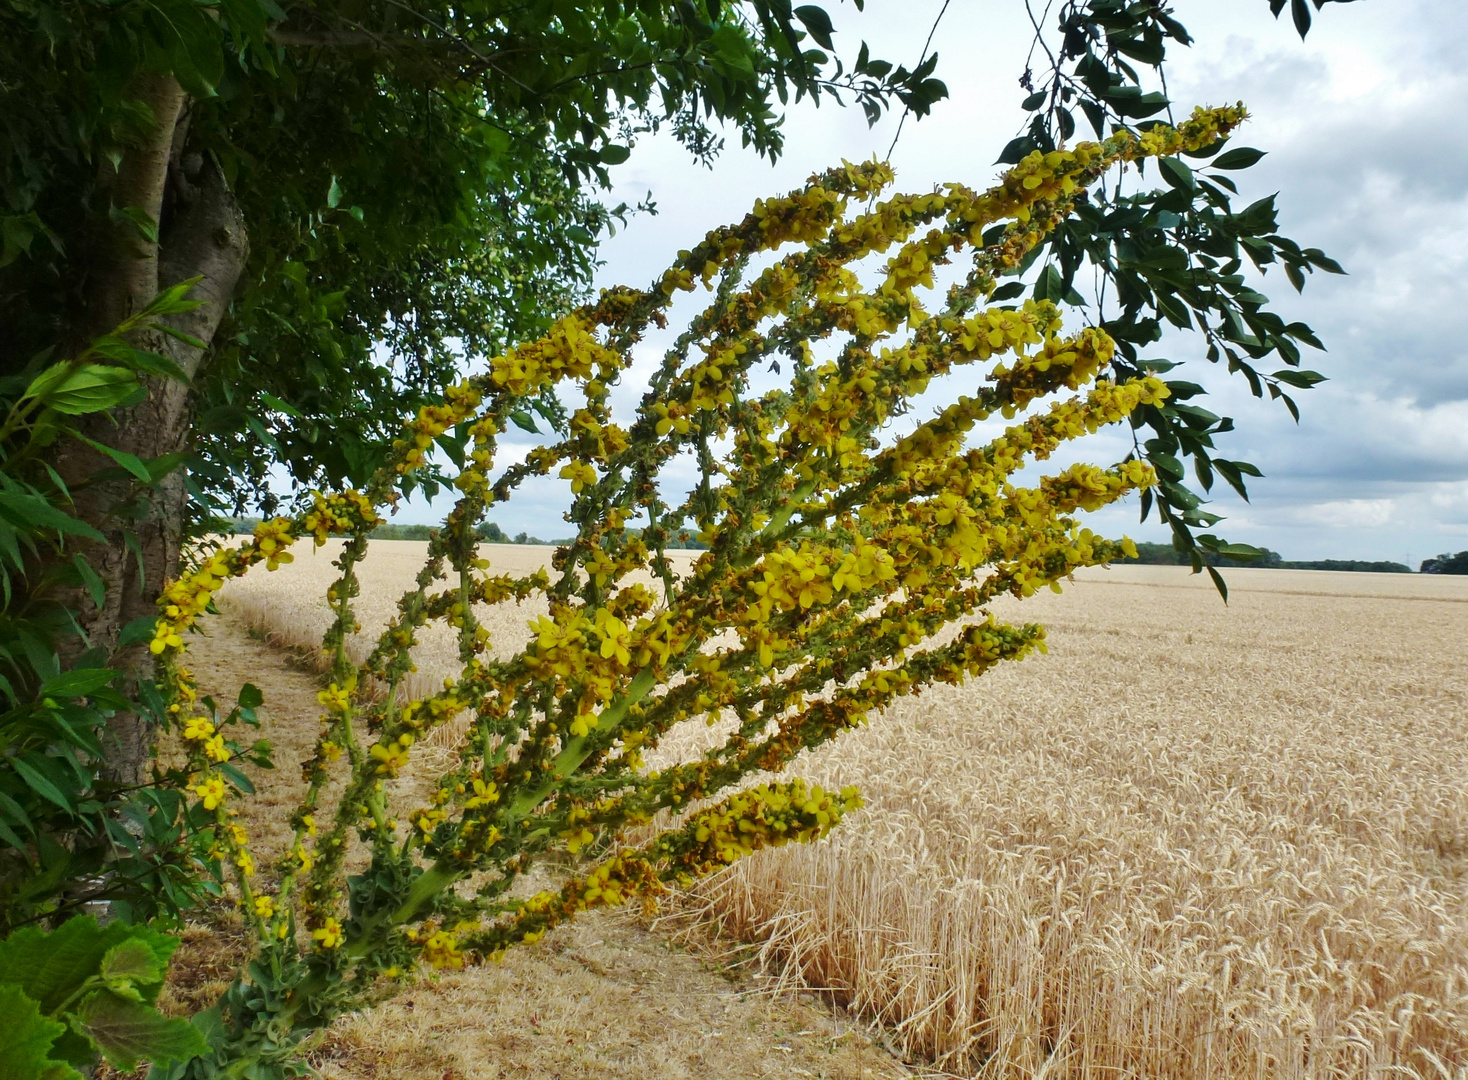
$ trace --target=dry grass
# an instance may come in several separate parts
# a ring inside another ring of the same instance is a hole
[[[1225,609],[1205,584],[1169,567],[1088,572],[1064,597],[1045,597],[1000,613],[1050,626],[1050,656],[1006,667],[963,689],[935,688],[795,766],[822,784],[858,783],[869,803],[826,843],[761,852],[690,897],[694,912],[732,936],[763,943],[764,962],[788,984],[823,988],[855,1011],[890,1025],[903,1049],[963,1075],[1196,1077],[1468,1076],[1468,674],[1461,645],[1468,635],[1468,580],[1259,570],[1233,572],[1234,603]],[[226,599],[289,640],[306,643],[324,627],[325,558],[232,584]],[[386,615],[415,568],[421,545],[378,543],[364,573],[363,622]],[[488,612],[490,628],[512,647],[533,608]],[[427,641],[419,664],[434,681],[452,669],[452,647]],[[495,562],[525,569],[549,550],[494,547]]]
[[[309,1058],[328,1080],[742,1080],[800,1076],[835,1080],[896,1080],[911,1075],[873,1036],[868,1025],[807,996],[779,992],[748,966],[733,967],[700,937],[676,945],[631,913],[602,911],[557,929],[537,946],[516,949],[502,963],[436,976],[404,988],[375,1007],[343,1017],[316,1040]],[[245,624],[227,613],[190,646],[190,659],[204,691],[229,701],[246,680],[262,687],[267,701],[261,712],[263,732],[274,743],[275,771],[247,767],[258,793],[241,804],[241,822],[249,829],[266,880],[291,835],[285,823],[300,794],[297,763],[309,756],[318,725],[317,679],[289,656],[247,636]],[[238,914],[226,903],[184,931],[161,1004],[169,1012],[182,1016],[212,1005],[232,979],[249,946]]]

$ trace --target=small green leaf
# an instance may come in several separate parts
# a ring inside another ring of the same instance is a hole
[[[238,768],[228,763],[221,763],[219,768],[233,786],[245,794],[255,794],[255,788],[253,784],[245,774]]]
[[[80,440],[106,456],[125,469],[135,477],[145,483],[151,483],[152,478],[148,468],[141,459],[132,454],[113,448],[82,435],[77,435]]]
[[[261,391],[261,398],[264,403],[271,408],[297,418],[302,415],[296,407],[268,392]]]
[[[534,421],[528,412],[522,410],[511,413],[509,418],[516,426],[531,433],[539,433]]]
[[[18,519],[17,523],[30,532],[47,529],[100,541],[105,539],[102,533],[86,523],[65,513],[37,494],[11,488],[0,490],[0,511],[8,511]]]
[[[116,406],[132,395],[139,388],[134,374],[128,368],[94,364],[85,364],[76,368],[64,379],[39,397],[46,406],[67,415],[82,415],[99,412]]]
[[[1191,169],[1184,163],[1176,158],[1168,157],[1159,158],[1158,164],[1165,180],[1172,186],[1180,190],[1190,192],[1195,189],[1195,180]]]
[[[105,583],[87,561],[79,553],[72,556],[72,564],[76,569],[96,608],[100,611],[104,605],[106,593]]]
[[[1265,152],[1253,148],[1239,147],[1225,152],[1209,163],[1209,167],[1227,170],[1236,170],[1250,167],[1256,163],[1265,156]]]
[[[9,763],[32,790],[55,804],[68,813],[74,812],[74,807],[62,792],[31,763],[22,758],[13,758]]]
[[[157,616],[141,616],[132,620],[125,625],[119,635],[118,648],[123,649],[150,640],[153,636],[156,626]]]
[[[241,688],[236,702],[241,708],[256,709],[262,705],[264,700],[262,692],[254,685],[246,682]]]
[[[825,48],[835,50],[832,39],[833,27],[828,14],[824,9],[813,5],[804,5],[795,9],[794,13],[814,39]]]
[[[117,670],[109,668],[81,668],[67,671],[46,682],[42,687],[40,692],[42,697],[65,698],[75,698],[88,696],[109,685],[119,674]]]
[[[131,938],[108,950],[101,963],[100,974],[104,979],[123,980],[142,985],[151,985],[162,981],[167,968],[142,939]]]
[[[343,192],[339,185],[337,177],[332,175],[326,198],[328,207],[334,209],[338,206],[342,198]]]
[[[1226,582],[1217,569],[1210,565],[1206,569],[1216,588],[1224,602],[1228,603],[1228,588]]]

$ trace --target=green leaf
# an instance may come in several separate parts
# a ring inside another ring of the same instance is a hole
[[[1190,192],[1195,189],[1195,182],[1192,171],[1186,164],[1176,158],[1164,157],[1159,159],[1158,163],[1165,180],[1172,186],[1180,190]]]
[[[166,971],[166,959],[162,963],[146,942],[138,938],[130,938],[107,951],[103,958],[100,969],[101,977],[110,980],[121,980],[146,986],[162,982]]]
[[[75,369],[64,379],[39,397],[46,406],[67,415],[82,415],[104,411],[123,402],[139,388],[134,373],[126,368],[94,364],[83,364]]]
[[[832,38],[833,28],[829,15],[822,8],[812,5],[805,5],[794,9],[794,14],[802,23],[814,39],[825,48],[835,50]]]
[[[1258,559],[1265,555],[1264,550],[1250,545],[1232,543],[1221,545],[1214,549],[1218,555],[1235,559]]]
[[[106,990],[98,990],[85,996],[74,1014],[73,1024],[96,1044],[110,1064],[119,1069],[132,1069],[143,1059],[162,1067],[185,1062],[207,1051],[208,1046],[202,1034],[185,1019],[164,1017],[148,1004],[129,1000]]]
[[[39,1003],[43,1012],[50,1013],[58,1009],[90,978],[96,975],[106,951],[130,936],[129,928],[117,922],[100,928],[94,917],[85,916],[69,920],[49,934],[35,927],[24,927],[0,941],[0,984],[13,984]]]
[[[1252,148],[1240,147],[1226,151],[1210,162],[1209,167],[1230,170],[1244,169],[1252,166],[1265,156],[1265,152]]]
[[[52,365],[35,377],[28,386],[23,396],[25,398],[42,398],[64,380],[72,365],[71,361],[63,361]]]
[[[109,685],[120,673],[114,668],[80,668],[67,671],[46,682],[41,688],[41,696],[57,698],[75,698],[88,696]]]
[[[42,1016],[38,1004],[13,985],[0,985],[0,1080],[81,1080],[79,1073],[50,1057],[52,1044],[67,1030],[64,1025]]]
[[[100,611],[104,605],[106,593],[105,583],[87,561],[79,554],[74,554],[71,560],[91,598],[96,608]]]
[[[1228,603],[1228,588],[1226,582],[1217,569],[1210,565],[1206,569],[1216,588],[1224,602]]]
[[[254,685],[246,682],[241,688],[236,702],[241,708],[256,709],[263,705],[264,698],[262,692]]]
[[[327,206],[334,209],[338,206],[342,198],[343,192],[339,185],[337,176],[332,175],[326,198]]]
[[[102,533],[86,523],[63,512],[41,496],[12,488],[0,489],[0,511],[8,511],[18,519],[17,523],[31,532],[47,529],[53,529],[61,533],[81,536],[100,541],[105,539]]]
[[[132,620],[125,625],[119,635],[118,648],[123,649],[150,640],[153,636],[156,626],[157,616],[141,616]]]
[[[200,306],[203,301],[187,300],[187,295],[202,279],[202,275],[197,275],[160,291],[149,305],[137,316],[137,320],[151,321],[167,315],[185,313],[193,310]]]
[[[522,410],[511,413],[509,419],[518,427],[531,433],[539,433],[537,428],[532,418],[528,412]]]
[[[145,483],[151,483],[152,479],[149,469],[143,461],[134,455],[108,446],[80,434],[76,435],[81,441],[97,450],[125,469],[135,477]]]
[[[1327,377],[1311,370],[1303,370],[1283,369],[1273,373],[1273,378],[1279,381],[1300,389],[1308,389],[1321,382],[1326,381]]]
[[[254,785],[240,769],[230,763],[220,763],[219,768],[233,786],[245,794],[255,794]]]
[[[607,144],[601,148],[598,154],[598,158],[603,165],[616,165],[625,162],[630,156],[630,147],[618,144]]]
[[[291,416],[299,418],[302,414],[296,407],[268,392],[261,392],[261,400],[269,407]]]
[[[76,812],[73,805],[62,792],[31,763],[22,758],[12,758],[10,764],[33,791],[52,802],[68,813]]]

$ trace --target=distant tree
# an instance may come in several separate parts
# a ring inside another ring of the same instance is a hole
[[[1174,545],[1138,541],[1135,545],[1137,553],[1136,557],[1125,556],[1116,561],[1123,563],[1132,563],[1148,565],[1193,565],[1190,553]],[[1254,558],[1233,557],[1205,552],[1204,557],[1207,565],[1225,567],[1254,567],[1275,568],[1285,565],[1279,553],[1266,549],[1255,549],[1260,553]]]
[[[1340,560],[1329,559],[1308,561],[1285,561],[1279,564],[1281,568],[1346,572],[1395,573],[1412,573],[1411,568],[1407,565],[1391,561],[1351,560]]]
[[[1450,574],[1461,575],[1468,574],[1468,549],[1453,555],[1444,553],[1436,557],[1425,560],[1421,565],[1420,572],[1426,574]]]

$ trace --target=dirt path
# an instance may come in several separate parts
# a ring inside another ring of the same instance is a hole
[[[600,912],[554,931],[536,946],[514,949],[502,963],[428,978],[375,1008],[341,1019],[312,1053],[313,1063],[331,1080],[510,1080],[615,1080],[641,1078],[740,1080],[794,1076],[850,1080],[890,1080],[911,1075],[861,1028],[817,1001],[761,994],[758,979],[680,947],[630,914]],[[258,792],[243,816],[264,865],[288,839],[284,823],[300,790],[297,763],[309,753],[315,734],[318,683],[282,652],[248,636],[242,623],[227,614],[209,621],[209,633],[190,644],[191,663],[201,689],[223,704],[233,701],[245,681],[263,690],[262,728],[275,747],[276,771],[253,773]],[[224,987],[240,944],[226,923],[187,931],[171,996],[179,1007],[201,1007]]]

